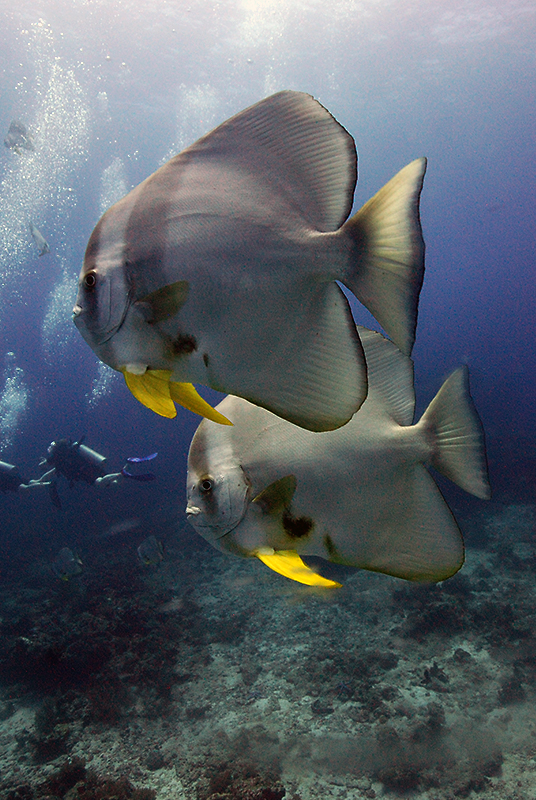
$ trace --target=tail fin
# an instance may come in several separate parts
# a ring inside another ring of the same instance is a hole
[[[425,158],[419,158],[409,164],[399,172],[342,226],[342,231],[352,238],[355,245],[355,256],[343,281],[374,316],[386,332],[403,353],[410,355],[414,343],[417,320],[418,301],[424,274],[424,247],[419,212],[419,200],[427,163]]]
[[[434,468],[466,491],[482,499],[489,499],[491,493],[488,478],[483,428],[469,391],[468,369],[462,366],[450,375],[426,410],[421,420],[433,434],[435,445],[431,463]]]

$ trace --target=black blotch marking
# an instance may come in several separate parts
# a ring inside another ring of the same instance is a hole
[[[206,367],[208,368],[210,359],[207,353],[204,353],[203,356],[203,361]]]
[[[338,552],[336,547],[330,535],[327,533],[324,537],[323,542],[325,548],[328,554],[332,559],[338,557]]]
[[[289,511],[285,510],[283,513],[282,520],[283,527],[288,536],[292,538],[299,539],[309,535],[314,527],[314,523],[312,519],[304,516],[300,517],[293,517]]]
[[[179,335],[176,339],[171,342],[172,351],[174,355],[190,354],[197,349],[197,343],[195,337],[191,335]]]

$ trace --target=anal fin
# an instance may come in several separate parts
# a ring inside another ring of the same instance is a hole
[[[333,430],[347,423],[365,400],[368,388],[366,364],[362,346],[348,302],[337,284],[332,281],[307,287],[311,294],[297,298],[298,313],[289,314],[289,306],[279,301],[267,308],[266,313],[277,336],[265,348],[264,359],[258,368],[235,373],[227,383],[226,390],[268,410],[300,427],[313,431]]]
[[[394,471],[384,491],[384,504],[379,513],[372,516],[367,531],[365,555],[355,560],[354,566],[391,575],[411,581],[434,582],[443,581],[455,574],[462,566],[464,559],[464,547],[462,535],[450,510],[431,475],[423,464],[418,463]]]

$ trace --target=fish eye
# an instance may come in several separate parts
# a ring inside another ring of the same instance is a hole
[[[89,271],[84,277],[83,282],[86,289],[91,290],[96,286],[97,280],[96,271]]]
[[[199,487],[200,491],[205,494],[209,493],[213,488],[213,481],[209,478],[205,478],[200,482]]]

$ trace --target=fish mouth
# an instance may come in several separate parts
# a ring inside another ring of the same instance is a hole
[[[206,516],[199,507],[192,505],[187,505],[185,512],[188,521],[194,528],[198,534],[209,541],[218,541],[231,533],[242,521],[245,515],[245,512],[240,518],[221,529],[218,524],[211,525],[210,522],[203,521],[203,517],[206,521]]]
[[[118,323],[99,332],[99,327],[88,324],[89,320],[83,307],[77,303],[73,309],[73,314],[72,318],[75,325],[84,338],[87,340],[90,345],[100,346],[107,343],[119,330],[122,326],[125,320],[128,310],[128,303],[126,304],[121,318]]]

